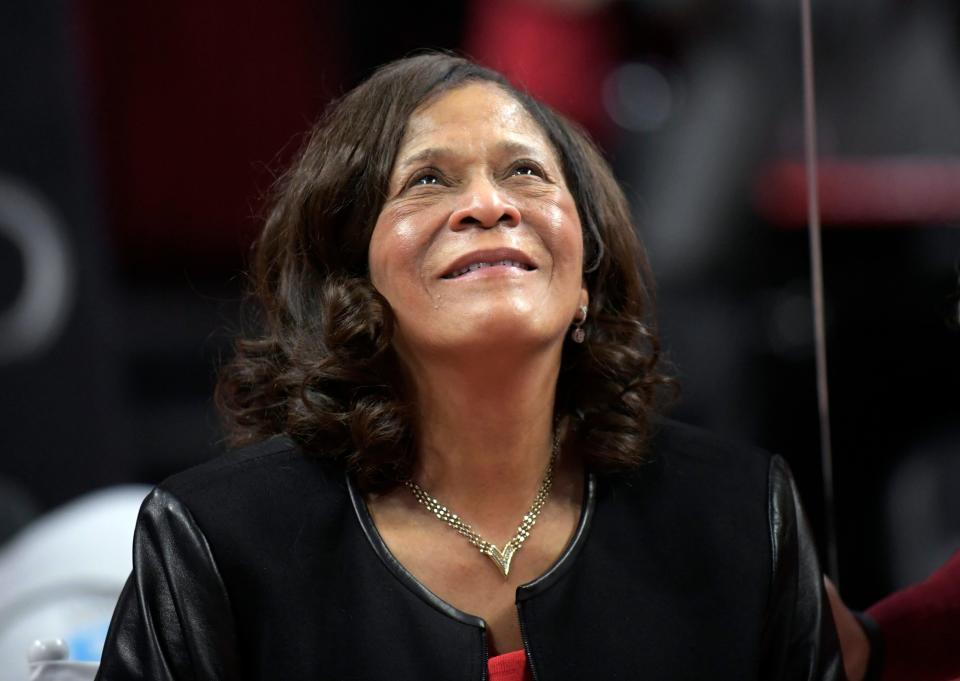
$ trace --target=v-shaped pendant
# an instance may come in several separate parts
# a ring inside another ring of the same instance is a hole
[[[489,552],[484,553],[498,568],[502,573],[505,578],[508,576],[512,558],[518,548],[511,542],[506,543],[502,551],[492,544],[489,545]]]

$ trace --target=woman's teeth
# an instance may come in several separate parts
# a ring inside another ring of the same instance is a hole
[[[496,266],[505,266],[514,267],[526,270],[530,270],[531,268],[519,262],[510,260],[502,260],[493,262],[481,262],[473,263],[463,268],[457,270],[449,274],[444,278],[455,278],[472,271],[484,268]]]

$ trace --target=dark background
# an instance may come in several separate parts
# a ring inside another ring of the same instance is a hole
[[[821,539],[824,532],[803,183],[799,10],[794,2],[675,0],[484,0],[436,3],[175,0],[165,3],[77,2],[3,3],[0,12],[0,545],[37,514],[93,489],[127,481],[154,482],[223,449],[211,396],[216,371],[242,321],[243,267],[267,190],[325,104],[387,61],[423,47],[458,49],[496,68],[587,127],[601,143],[628,192],[657,277],[662,336],[685,390],[672,415],[786,455]],[[960,333],[957,326],[960,249],[960,16],[954,0],[835,0],[815,5],[828,348],[842,592],[851,605],[862,608],[897,587],[923,577],[960,544]]]

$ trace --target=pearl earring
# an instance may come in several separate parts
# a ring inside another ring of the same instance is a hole
[[[587,318],[588,308],[585,304],[584,306],[579,306],[580,316],[574,323],[574,328],[571,334],[572,341],[579,344],[583,343],[586,335],[584,329],[582,328]]]

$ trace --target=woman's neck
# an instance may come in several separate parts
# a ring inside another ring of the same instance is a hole
[[[549,464],[554,438],[554,396],[559,367],[559,357],[541,356],[537,360],[514,363],[471,362],[437,363],[416,368],[416,402],[418,409],[419,452],[415,479],[427,492],[466,517],[478,530],[484,529],[499,538],[512,535],[520,518],[528,509]]]

